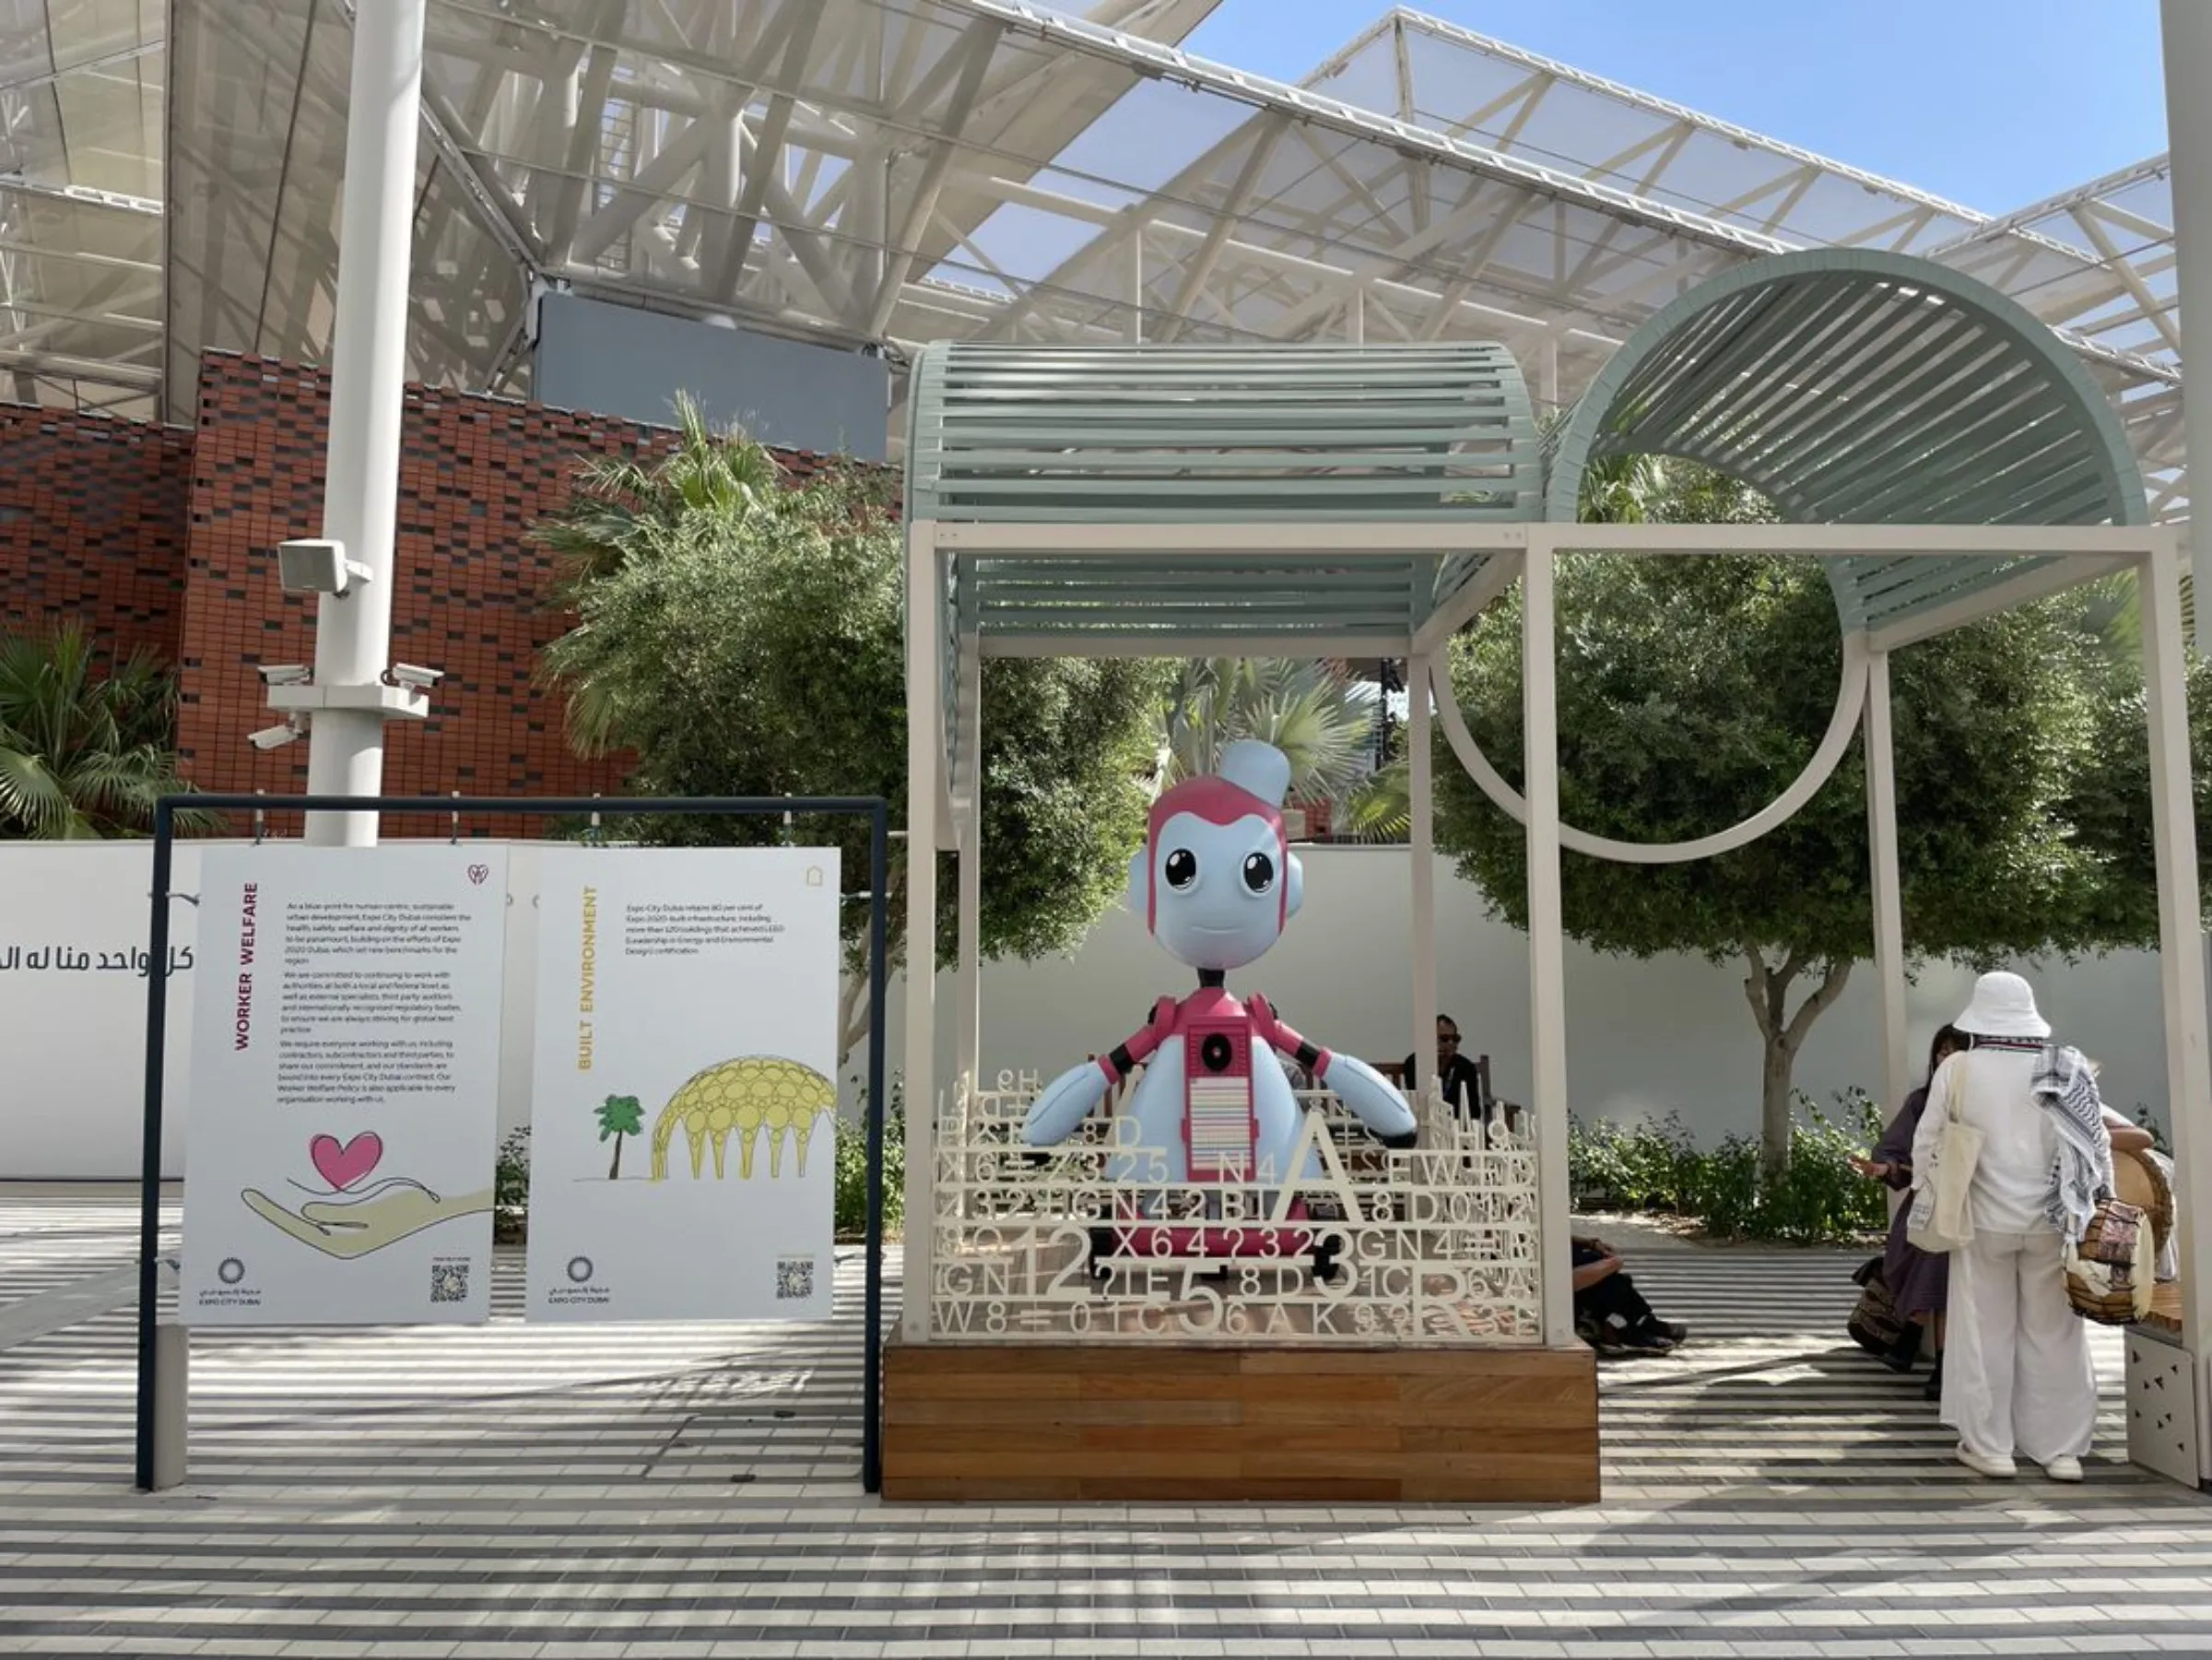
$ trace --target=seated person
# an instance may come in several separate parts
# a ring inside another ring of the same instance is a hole
[[[1688,1339],[1688,1326],[1660,1320],[1623,1268],[1619,1252],[1601,1240],[1578,1236],[1572,1240],[1573,1295],[1577,1333],[1603,1356],[1633,1352],[1661,1354],[1668,1352]]]
[[[2136,1124],[2108,1104],[2102,1104],[2102,1114],[2111,1140],[2112,1151],[2117,1154],[2124,1154],[2149,1151],[2155,1148],[2155,1138],[2149,1130]]]
[[[2171,1158],[2156,1149],[2155,1137],[2150,1130],[2127,1118],[2108,1103],[2102,1104],[2102,1114],[2115,1157],[2131,1155],[2153,1164],[2164,1179],[2169,1195],[2174,1191],[2176,1172]],[[2156,1258],[2154,1277],[2159,1283],[2179,1280],[2178,1228],[2169,1228],[2164,1242]]]
[[[1458,1116],[1481,1114],[1490,1104],[1483,1100],[1480,1070],[1460,1052],[1461,1035],[1455,1021],[1449,1016],[1440,1015],[1436,1021],[1438,1071],[1445,1101]],[[1419,1089],[1415,1055],[1409,1054],[1403,1063],[1402,1086],[1409,1099]]]

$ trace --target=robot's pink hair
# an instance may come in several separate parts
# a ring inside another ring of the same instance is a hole
[[[1160,830],[1171,817],[1187,813],[1209,824],[1225,827],[1256,816],[1274,830],[1278,846],[1278,868],[1288,869],[1288,838],[1280,810],[1263,798],[1217,774],[1187,779],[1160,795],[1150,808],[1146,842],[1148,857],[1156,857]],[[1147,931],[1154,931],[1157,919],[1157,876],[1147,870]],[[1287,922],[1288,880],[1280,885],[1278,929]]]

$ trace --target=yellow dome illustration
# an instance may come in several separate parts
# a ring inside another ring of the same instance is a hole
[[[783,1141],[787,1131],[795,1142],[796,1174],[805,1175],[809,1140],[818,1116],[835,1110],[836,1088],[829,1078],[798,1062],[773,1056],[747,1056],[723,1062],[697,1073],[677,1090],[655,1121],[652,1150],[652,1181],[666,1180],[669,1142],[679,1124],[688,1137],[692,1175],[701,1178],[707,1147],[712,1144],[715,1179],[724,1178],[727,1142],[734,1130],[739,1136],[739,1173],[742,1180],[752,1178],[758,1136],[767,1130],[770,1176],[779,1176]]]

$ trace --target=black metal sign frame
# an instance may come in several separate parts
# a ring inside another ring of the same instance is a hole
[[[497,813],[540,818],[593,815],[763,817],[772,815],[865,818],[870,827],[870,1006],[866,1127],[868,1159],[865,1284],[863,1481],[865,1492],[878,1492],[881,1485],[880,1390],[881,1379],[883,1173],[889,807],[882,797],[428,797],[192,794],[161,797],[155,808],[147,993],[138,1284],[135,1480],[139,1491],[153,1491],[156,1466],[155,1360],[159,1284],[159,1239],[168,974],[175,816],[180,809],[249,812],[366,812],[468,817]]]

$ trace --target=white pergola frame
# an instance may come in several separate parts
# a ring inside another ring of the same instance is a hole
[[[965,553],[1097,559],[1180,552],[1308,551],[1345,557],[1470,552],[1491,556],[1462,591],[1403,640],[1312,635],[1226,642],[1161,634],[1077,642],[967,633],[959,642],[959,672],[969,693],[978,690],[983,656],[1053,652],[1096,655],[1405,654],[1416,691],[1430,687],[1451,636],[1518,579],[1523,583],[1527,853],[1533,1063],[1531,1107],[1539,1162],[1544,1336],[1550,1347],[1573,1344],[1567,1170],[1567,1065],[1557,732],[1554,574],[1562,553],[2036,557],[2048,562],[1863,637],[1867,677],[1864,709],[1881,1053],[1888,1101],[1901,1100],[1910,1076],[1888,665],[1890,652],[2120,569],[2140,572],[2171,1125],[2177,1154],[2184,1348],[2194,1362],[2212,1336],[2212,1267],[2198,1224],[2212,1204],[2212,1125],[2197,1122],[2212,1094],[2175,530],[2167,526],[2033,528],[2006,526],[1231,524],[950,524],[920,519],[908,525],[909,594],[941,593],[942,560]],[[975,1079],[980,1049],[980,778],[954,778],[943,738],[941,617],[935,605],[908,607],[909,915],[928,917],[936,908],[935,851],[959,854],[956,1076]],[[935,1048],[937,962],[931,929],[909,927],[905,988],[906,1227],[902,1336],[928,1342],[935,1163],[930,1138],[941,1088]],[[1433,1030],[1437,1000],[1433,904],[1434,836],[1429,698],[1411,699],[1413,1033],[1417,1054]],[[960,751],[980,759],[980,696],[964,695]],[[1763,815],[1700,845],[1713,853],[1764,833]],[[2196,1446],[2212,1448],[2199,1382]]]

